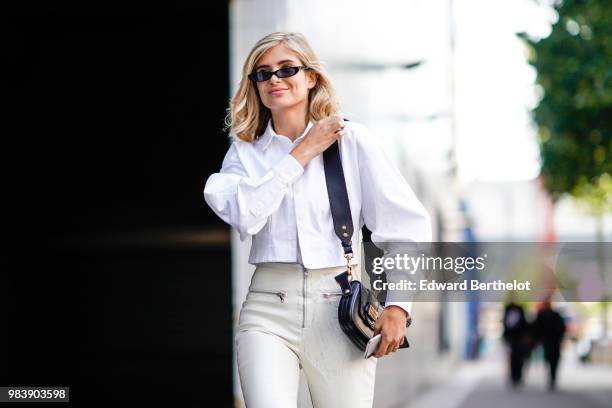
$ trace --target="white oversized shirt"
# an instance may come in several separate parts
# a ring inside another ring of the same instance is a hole
[[[253,143],[237,140],[232,143],[223,161],[221,170],[208,178],[204,188],[204,199],[217,215],[237,230],[242,241],[252,236],[249,262],[254,265],[266,262],[297,262],[310,269],[346,265],[341,244],[334,230],[324,172],[322,154],[315,157],[304,167],[289,153],[303,138],[312,126],[312,121],[295,141],[275,132],[270,121],[264,133]],[[431,242],[431,225],[429,215],[399,171],[388,158],[375,138],[364,125],[347,120],[344,134],[338,142],[354,226],[353,248],[356,252],[354,263],[359,259],[360,231],[364,223],[372,232],[372,242]],[[410,312],[411,302],[393,301],[393,294],[388,291],[386,307],[395,304]],[[387,282],[401,281],[401,276],[387,276]]]

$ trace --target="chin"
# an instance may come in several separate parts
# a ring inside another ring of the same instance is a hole
[[[274,101],[276,102],[268,105],[266,106],[271,110],[283,110],[294,106],[297,104],[293,101]]]

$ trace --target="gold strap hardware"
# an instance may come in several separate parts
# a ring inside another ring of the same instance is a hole
[[[352,280],[353,275],[352,274],[352,266],[351,261],[352,257],[352,253],[345,253],[344,256],[346,260],[347,263],[346,266],[349,278],[349,280]]]

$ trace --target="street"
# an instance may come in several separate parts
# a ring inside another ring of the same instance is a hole
[[[506,384],[506,365],[502,349],[497,349],[494,354],[483,357],[482,361],[461,363],[450,380],[432,388],[406,406],[406,408],[469,408],[492,407],[498,408],[515,407],[551,407],[560,408],[581,407],[585,408],[608,407],[612,398],[612,366],[583,364],[578,361],[572,350],[566,350],[559,367],[557,390],[552,392],[547,389],[546,369],[542,361],[535,356],[525,368],[525,382],[523,386],[515,390]]]

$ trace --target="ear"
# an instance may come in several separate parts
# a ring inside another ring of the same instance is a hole
[[[313,88],[316,85],[317,81],[317,75],[313,72],[310,70],[307,71],[308,80],[308,84],[307,86],[309,90]]]

